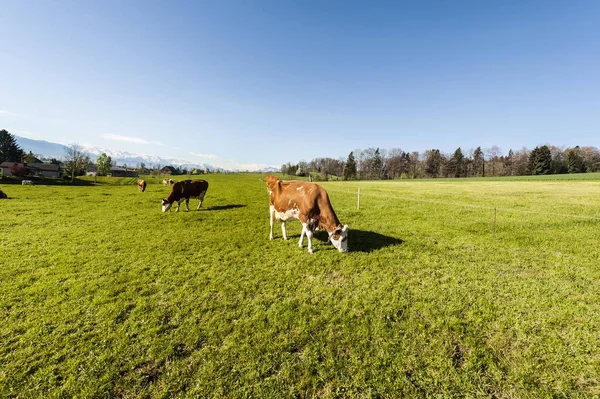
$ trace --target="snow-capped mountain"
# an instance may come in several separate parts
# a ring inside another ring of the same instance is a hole
[[[208,170],[212,172],[216,170],[223,171],[233,171],[246,170],[258,172],[278,172],[279,168],[270,166],[251,168],[225,168],[210,164],[171,158],[163,158],[159,156],[151,155],[144,155],[106,149],[102,149],[91,147],[85,147],[86,152],[94,162],[102,153],[106,153],[117,165],[126,165],[129,167],[139,167],[142,163],[148,168],[160,166],[174,166],[187,169],[199,169]],[[47,159],[54,158],[61,160],[65,157],[67,146],[42,140],[34,140],[14,135],[17,143],[25,152],[29,152]]]

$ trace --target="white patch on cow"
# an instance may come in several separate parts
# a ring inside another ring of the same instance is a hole
[[[334,239],[333,237],[335,233],[335,231],[329,233],[329,237],[331,242],[334,246],[340,252],[347,252],[348,250],[348,226],[346,225],[345,224],[339,233],[339,237],[338,239]]]
[[[167,200],[163,199],[162,202],[162,212],[165,212],[171,208],[172,204],[173,203],[168,202]]]
[[[277,220],[286,221],[290,219],[298,219],[299,217],[299,209],[296,207],[287,210],[284,212],[279,212],[275,210],[274,212]]]
[[[301,191],[303,188],[303,186],[298,186],[300,187],[296,188],[297,191]]]

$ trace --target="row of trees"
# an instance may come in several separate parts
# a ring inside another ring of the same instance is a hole
[[[384,150],[377,148],[370,148],[351,152],[346,160],[329,158],[316,158],[309,162],[302,161],[297,164],[288,163],[281,166],[281,172],[290,175],[303,176],[315,172],[320,173],[323,179],[327,179],[331,174],[347,180],[360,179],[433,178],[538,175],[593,172],[600,171],[600,151],[594,147],[577,147],[570,148],[544,145],[531,150],[524,148],[517,151],[510,150],[506,155],[497,146],[484,150],[479,147],[464,152],[459,146],[452,154],[446,154],[435,148],[422,152],[407,152],[400,149]]]

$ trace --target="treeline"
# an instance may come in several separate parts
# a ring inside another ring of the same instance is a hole
[[[460,147],[450,154],[443,153],[438,149],[433,149],[422,152],[406,152],[400,149],[387,150],[376,148],[352,151],[346,159],[316,158],[308,162],[302,160],[296,164],[288,163],[281,166],[281,173],[298,176],[309,176],[324,180],[338,179],[351,180],[355,179],[366,180],[386,179],[447,178],[538,175],[595,172],[600,171],[600,151],[593,146],[568,148],[545,145],[530,150],[523,148],[517,151],[510,150],[505,155],[497,145],[483,151],[480,147],[463,152]]]

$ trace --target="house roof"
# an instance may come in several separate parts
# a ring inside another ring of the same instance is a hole
[[[34,164],[29,164],[26,166],[31,167],[45,171],[57,171],[61,170],[60,165],[43,163],[42,163],[38,163]]]
[[[137,169],[129,168],[116,167],[112,167],[110,168],[111,172],[114,171],[131,172],[135,172],[136,170]]]
[[[34,164],[29,163],[5,162],[4,162],[0,164],[0,167],[5,168],[9,168],[14,165],[17,164],[17,165],[24,166],[30,169],[40,170],[45,171],[58,171],[61,169],[59,165],[46,163],[32,163]]]

